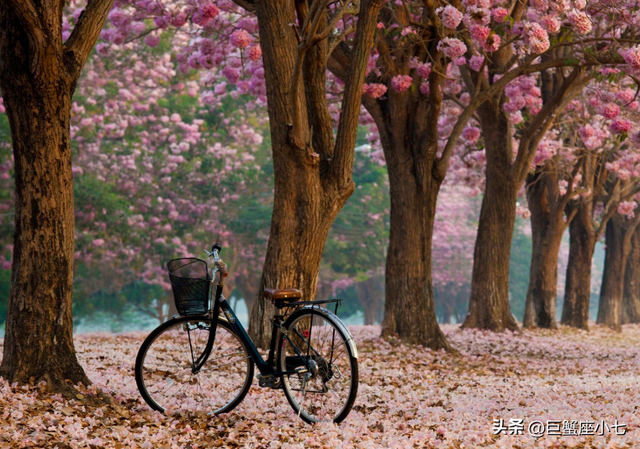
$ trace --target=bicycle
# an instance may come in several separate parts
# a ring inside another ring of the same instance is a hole
[[[339,423],[345,419],[354,404],[358,387],[358,353],[353,337],[336,314],[340,299],[301,301],[301,292],[296,289],[264,289],[264,298],[273,302],[277,310],[272,320],[272,333],[267,360],[263,358],[222,293],[224,279],[227,275],[226,266],[219,256],[222,247],[217,242],[207,254],[214,261],[211,273],[205,260],[194,258],[175,259],[167,263],[178,314],[151,332],[142,344],[136,359],[135,371],[136,383],[143,399],[152,409],[162,412],[184,409],[220,414],[229,412],[239,405],[250,389],[256,365],[259,371],[259,387],[283,390],[294,412],[309,424],[326,421]],[[335,313],[320,305],[335,304]]]

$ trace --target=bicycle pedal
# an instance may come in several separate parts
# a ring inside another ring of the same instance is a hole
[[[260,387],[265,388],[277,389],[281,388],[282,383],[280,378],[272,375],[258,375],[259,385]]]

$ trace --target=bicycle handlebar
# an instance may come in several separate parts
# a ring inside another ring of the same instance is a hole
[[[212,249],[212,255],[214,259],[214,262],[220,270],[221,278],[229,276],[226,270],[226,265],[221,260],[219,256],[219,252],[220,252],[222,248],[220,242],[217,242],[213,244]]]

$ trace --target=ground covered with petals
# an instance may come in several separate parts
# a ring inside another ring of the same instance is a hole
[[[553,332],[540,330],[498,334],[460,329],[456,326],[442,327],[458,354],[438,352],[378,338],[380,327],[364,326],[350,328],[359,346],[360,387],[355,407],[344,423],[310,426],[296,419],[281,391],[263,390],[255,384],[242,404],[228,415],[184,414],[165,416],[150,410],[140,399],[133,373],[136,354],[145,333],[76,335],[77,355],[95,385],[81,391],[90,397],[98,388],[113,396],[117,403],[100,407],[84,406],[82,398],[69,400],[44,394],[39,387],[10,386],[0,379],[0,447],[94,448],[192,448],[217,447],[288,448],[300,447],[337,448],[367,448],[584,447],[635,447],[640,445],[640,376],[640,326],[629,325],[619,334],[596,325],[588,332],[565,328]],[[545,424],[544,436],[533,438],[530,426],[534,422]]]

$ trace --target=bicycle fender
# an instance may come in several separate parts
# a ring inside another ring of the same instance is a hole
[[[337,327],[339,327],[340,331],[343,332],[346,337],[346,342],[349,346],[352,352],[355,359],[358,359],[358,351],[354,340],[352,335],[348,329],[336,314],[325,308],[319,308],[316,306],[311,306],[307,305],[297,310],[302,310],[306,309],[310,310],[313,308],[314,313],[324,314],[334,321]]]

